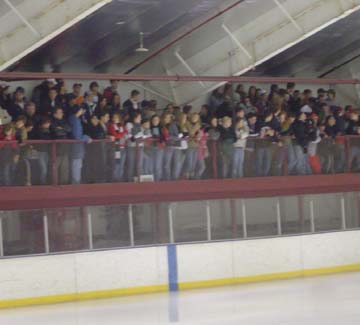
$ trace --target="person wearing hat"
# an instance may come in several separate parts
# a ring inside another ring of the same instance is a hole
[[[71,181],[72,184],[80,184],[82,179],[81,175],[82,175],[83,162],[85,155],[85,143],[91,143],[91,139],[89,136],[85,135],[81,121],[81,117],[84,113],[84,110],[77,105],[72,106],[72,112],[69,118],[69,124],[71,128],[71,135],[72,139],[77,140],[77,143],[72,144],[71,149],[70,161]]]
[[[13,101],[12,102],[9,108],[8,112],[11,116],[14,121],[18,116],[26,114],[25,113],[25,101],[26,103],[25,96],[25,91],[23,87],[17,87],[14,93]]]

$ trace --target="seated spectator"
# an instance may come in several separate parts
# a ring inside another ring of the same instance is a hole
[[[119,95],[119,91],[118,87],[119,83],[118,80],[110,80],[110,86],[105,89],[103,94],[103,98],[104,96],[109,104],[110,103],[112,102],[115,95]],[[119,97],[119,101],[121,104],[121,101]]]
[[[140,99],[140,92],[137,90],[133,90],[132,89],[130,98],[123,103],[123,106],[124,114],[129,114],[131,120],[135,115],[135,114],[140,112],[141,108]]]
[[[245,115],[247,115],[251,113],[257,113],[257,108],[252,104],[251,99],[249,96],[247,96],[243,99],[245,100],[240,104],[240,108],[244,110]]]
[[[122,114],[123,112],[121,104],[121,100],[120,95],[119,96],[116,92],[113,96],[111,101],[108,102],[111,103],[110,108],[110,115],[113,116],[115,114]]]
[[[89,90],[89,94],[94,105],[97,105],[100,101],[102,97],[102,96],[99,91],[99,84],[95,81],[94,81],[90,83]]]
[[[80,143],[73,143],[70,158],[71,182],[73,184],[81,184],[82,169],[83,165],[83,160],[85,156],[85,147],[84,142],[91,143],[91,138],[84,134],[82,125],[81,120],[81,116],[84,114],[84,110],[79,107],[78,105],[74,105],[72,113],[69,118],[69,124],[71,128],[71,135],[72,139],[78,140]]]
[[[25,91],[23,87],[17,87],[14,93],[14,99],[11,103],[9,107],[8,112],[11,116],[14,121],[18,116],[26,114],[25,113]]]
[[[9,114],[6,109],[4,109],[1,105],[0,108],[0,129],[1,127],[1,126],[11,123],[12,119],[12,118]]]
[[[98,104],[95,109],[95,113],[98,117],[98,118],[104,113],[110,113],[110,111],[107,100],[103,97]]]
[[[84,96],[84,100],[82,105],[81,106],[84,110],[85,111],[82,117],[82,120],[83,124],[88,124],[88,123],[93,115],[95,114],[96,107],[97,105],[93,102],[92,97],[90,93],[85,93]]]

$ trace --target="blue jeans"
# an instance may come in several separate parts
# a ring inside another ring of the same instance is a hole
[[[80,184],[81,182],[82,174],[83,160],[82,158],[78,158],[76,159],[71,159],[71,183],[74,184]]]
[[[265,177],[270,175],[271,166],[272,162],[272,148],[268,147],[260,147],[256,148],[256,176],[259,177]]]
[[[126,154],[126,150],[123,148],[117,151],[119,153],[120,157],[120,158],[115,157],[112,175],[113,181],[118,182],[123,181],[124,179],[125,170]]]
[[[3,182],[5,186],[9,186],[14,185],[14,181],[16,169],[17,165],[14,163],[5,163],[3,169]]]
[[[356,145],[352,145],[351,147],[350,156],[350,161],[351,167],[353,164],[355,160],[355,170],[356,172],[360,171],[360,147]]]
[[[243,177],[244,161],[245,153],[243,148],[237,148],[239,147],[235,148],[233,153],[232,170],[232,178],[239,178]]]
[[[135,148],[137,147],[128,147],[127,150],[127,177],[129,182],[133,182],[134,180],[134,176],[139,176],[138,174],[142,172],[143,168],[143,147],[138,147],[138,149]]]
[[[49,156],[48,152],[41,152],[41,151],[37,153],[39,154],[38,160],[40,168],[40,184],[45,185],[47,182],[48,169],[49,161]]]
[[[190,177],[194,177],[195,175],[195,171],[198,155],[198,148],[188,148],[186,153],[185,164],[185,172],[189,174]]]
[[[204,172],[205,172],[206,168],[205,160],[203,158],[202,160],[198,160],[196,161],[195,172],[195,179],[201,179]]]
[[[163,177],[163,168],[164,154],[165,150],[163,149],[158,148],[154,148],[152,154],[152,164],[155,181],[161,181]]]
[[[296,162],[296,165],[295,170],[297,175],[307,175],[309,171],[308,164],[308,157],[306,153],[304,153],[304,150],[302,146],[298,145],[294,145],[293,147],[294,151],[294,158]]]
[[[165,149],[164,158],[164,162],[165,180],[169,181],[172,180],[176,180],[180,178],[185,158],[184,150],[179,149],[175,147],[170,146]]]
[[[142,164],[141,175],[152,175],[153,173],[152,153],[152,150],[150,151],[147,149],[143,151],[142,158]]]

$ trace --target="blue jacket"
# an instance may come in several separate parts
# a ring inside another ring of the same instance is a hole
[[[85,135],[83,131],[83,127],[80,119],[75,115],[71,115],[69,118],[69,124],[71,128],[71,135],[72,139],[79,140],[85,142],[89,141],[90,138],[86,135]],[[84,143],[76,143],[71,146],[71,158],[74,159],[84,159],[85,153],[85,147]]]

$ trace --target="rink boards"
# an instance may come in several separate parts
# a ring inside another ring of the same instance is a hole
[[[234,241],[133,248],[57,255],[4,259],[0,261],[0,308],[12,307],[80,300],[104,298],[126,295],[217,286],[324,274],[360,270],[360,230],[343,232],[275,238]]]

